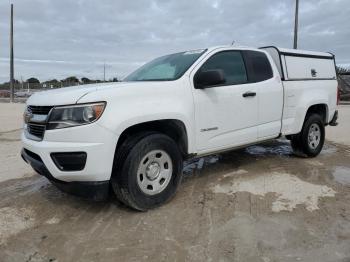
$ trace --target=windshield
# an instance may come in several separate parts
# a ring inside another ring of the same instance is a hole
[[[188,69],[206,50],[200,49],[202,50],[197,50],[178,53],[168,55],[157,58],[148,63],[147,63],[126,77],[123,81],[168,81],[175,80],[181,77]]]

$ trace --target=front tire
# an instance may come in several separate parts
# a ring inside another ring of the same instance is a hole
[[[125,141],[117,153],[116,161],[117,161],[111,180],[113,189],[116,194],[118,199],[123,203],[132,208],[141,211],[145,211],[159,206],[166,202],[173,197],[181,181],[183,164],[181,152],[175,142],[169,137],[163,134],[154,133],[148,134],[139,134]]]
[[[310,114],[306,119],[303,125],[302,131],[298,134],[292,136],[291,143],[293,149],[295,154],[301,156],[314,157],[318,155],[321,151],[323,147],[325,138],[325,129],[323,120],[321,116],[317,114]]]

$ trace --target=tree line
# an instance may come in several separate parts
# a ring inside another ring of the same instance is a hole
[[[75,76],[71,76],[61,80],[53,79],[46,81],[42,82],[41,83],[39,79],[35,77],[31,77],[24,81],[23,82],[16,79],[14,81],[16,87],[23,85],[26,89],[27,86],[34,89],[39,88],[55,88],[68,86],[81,85],[95,83],[112,82],[116,82],[120,81],[116,77],[112,79],[104,81],[102,80],[98,80],[90,79],[86,77],[79,78]],[[0,88],[7,88],[11,85],[10,84],[9,82],[4,82],[6,83],[0,84]]]

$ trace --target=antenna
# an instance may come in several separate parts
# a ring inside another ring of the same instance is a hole
[[[105,77],[106,65],[104,61],[104,82],[107,82],[105,81]]]

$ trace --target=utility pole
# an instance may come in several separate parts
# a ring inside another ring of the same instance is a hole
[[[14,60],[13,35],[13,4],[11,4],[11,12],[10,31],[10,99],[11,103],[14,102]]]
[[[299,8],[299,0],[296,0],[295,17],[294,34],[294,43],[293,48],[296,49],[298,48],[298,24]]]

